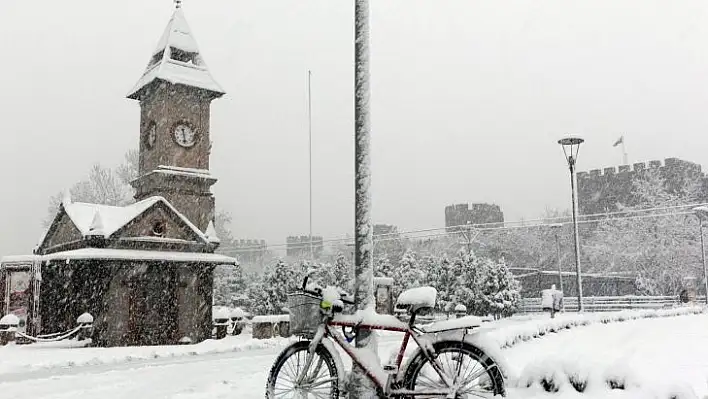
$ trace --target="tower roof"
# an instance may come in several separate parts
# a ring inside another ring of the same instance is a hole
[[[144,89],[157,80],[194,87],[210,92],[217,98],[226,93],[212,76],[201,55],[195,39],[187,23],[182,9],[178,4],[157,46],[144,73],[127,97],[133,99],[140,99],[144,94]]]

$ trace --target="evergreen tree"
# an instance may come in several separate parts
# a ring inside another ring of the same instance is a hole
[[[520,300],[520,284],[513,276],[502,258],[498,263],[487,259],[486,273],[482,280],[481,288],[483,305],[484,309],[481,309],[487,314],[493,314],[495,318],[512,315],[518,307]]]
[[[334,280],[332,285],[339,287],[353,294],[353,282],[354,284],[353,266],[343,254],[339,254],[333,266],[333,272]]]
[[[410,250],[406,250],[398,264],[398,265],[392,272],[392,276],[394,280],[394,284],[392,288],[393,296],[395,299],[404,290],[421,286],[425,280],[424,274],[420,267],[416,254]]]
[[[394,271],[394,266],[390,261],[388,255],[384,252],[379,255],[375,260],[374,269],[375,276],[380,277],[393,277]]]
[[[458,280],[460,275],[461,269],[459,268],[460,264],[455,262],[451,262],[447,256],[443,255],[435,264],[434,273],[428,276],[429,285],[433,286],[438,291],[437,302],[437,307],[439,311],[450,312],[455,305],[456,299],[456,291],[459,283]]]
[[[287,294],[295,291],[302,280],[298,280],[299,273],[293,267],[281,260],[273,264],[269,265],[264,272],[259,282],[252,285],[249,290],[249,295],[253,300],[252,309],[257,314],[280,314],[287,305]]]
[[[476,257],[473,252],[461,251],[453,261],[454,267],[452,268],[459,272],[459,277],[456,282],[455,292],[454,296],[457,302],[466,306],[469,312],[478,315],[486,315],[486,305],[482,291],[483,282],[487,275],[490,262],[486,259]]]

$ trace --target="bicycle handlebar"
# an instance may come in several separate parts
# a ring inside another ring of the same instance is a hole
[[[305,293],[316,296],[320,297],[324,297],[323,296],[321,289],[320,289],[316,291],[308,290],[307,287],[307,283],[309,279],[310,275],[308,274],[304,277],[302,285],[302,291]],[[346,299],[340,294],[340,300],[345,304],[351,305],[355,305],[355,301]]]

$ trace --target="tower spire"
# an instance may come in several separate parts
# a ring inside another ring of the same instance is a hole
[[[201,89],[210,93],[213,98],[217,98],[226,93],[213,78],[201,54],[181,7],[182,0],[173,0],[176,7],[171,18],[160,39],[141,78],[130,92],[127,98],[136,99],[143,98],[153,82],[157,80]]]

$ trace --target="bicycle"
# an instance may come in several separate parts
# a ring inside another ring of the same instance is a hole
[[[480,321],[463,324],[459,320],[446,320],[423,327],[415,325],[416,317],[434,308],[437,293],[433,287],[414,288],[401,293],[396,304],[397,311],[405,311],[410,317],[407,324],[392,315],[380,315],[373,312],[359,312],[349,315],[342,314],[345,306],[354,304],[341,289],[333,299],[331,286],[324,290],[308,288],[306,276],[300,291],[289,295],[290,327],[292,335],[300,336],[301,340],[290,345],[279,354],[270,371],[266,388],[266,398],[339,398],[347,384],[342,361],[335,345],[339,346],[365,374],[375,387],[379,398],[417,398],[422,397],[455,399],[475,397],[505,396],[504,373],[498,362],[478,344],[476,328],[481,325]],[[349,344],[356,337],[347,328],[398,332],[405,333],[394,363],[383,366],[369,357],[370,352]],[[403,365],[404,355],[411,337],[418,347]],[[472,374],[461,374],[464,369]],[[337,332],[337,327],[341,327],[342,333]]]

